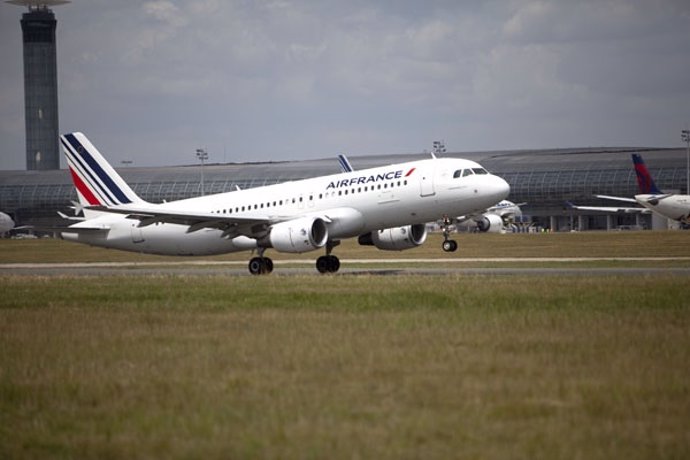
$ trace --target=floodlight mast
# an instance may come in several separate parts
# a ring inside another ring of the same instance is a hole
[[[690,194],[690,130],[685,128],[682,132],[682,139],[686,144],[686,194]]]

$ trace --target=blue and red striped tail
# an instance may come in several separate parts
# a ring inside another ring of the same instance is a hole
[[[640,154],[632,154],[632,157],[637,178],[638,186],[641,194],[663,194],[657,187]]]
[[[74,184],[77,190],[80,203],[84,206],[112,206],[138,202],[143,202],[125,182],[87,138],[80,132],[64,134],[60,138]]]

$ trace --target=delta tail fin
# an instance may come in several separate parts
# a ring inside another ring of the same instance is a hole
[[[637,178],[638,186],[641,194],[648,194],[661,195],[662,193],[657,187],[640,154],[632,154],[632,157]]]
[[[64,134],[60,138],[63,149],[80,202],[81,206],[114,206],[135,203],[144,203],[117,173],[85,135],[79,132]]]

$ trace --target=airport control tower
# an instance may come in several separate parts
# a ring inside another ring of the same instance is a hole
[[[56,43],[55,33],[57,21],[50,7],[70,3],[65,0],[13,0],[6,3],[27,7],[29,11],[22,15],[21,24],[23,36],[26,148],[27,170],[41,170],[60,169],[59,142]]]

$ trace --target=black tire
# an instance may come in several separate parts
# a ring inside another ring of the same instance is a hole
[[[336,256],[330,255],[325,256],[321,256],[317,259],[316,264],[316,268],[318,272],[323,274],[328,273],[334,273],[338,271],[340,267],[340,261]]]
[[[270,266],[263,257],[253,257],[249,262],[249,272],[253,275],[262,275],[266,273],[272,273],[268,270],[269,266],[273,270],[273,262],[270,262]],[[268,259],[269,261],[272,259]]]
[[[329,261],[328,265],[329,269],[329,272],[334,273],[338,271],[340,267],[340,262],[338,258],[338,257],[332,255],[330,256],[329,257]]]
[[[324,274],[329,272],[330,261],[328,256],[319,256],[321,257],[317,258],[316,264],[316,268],[319,273]]]
[[[454,252],[457,250],[458,246],[457,242],[454,240],[445,240],[442,244],[442,249],[446,252]]]

